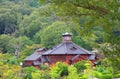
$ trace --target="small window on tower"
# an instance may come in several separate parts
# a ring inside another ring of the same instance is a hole
[[[70,50],[76,50],[77,48],[73,46],[73,47],[70,48]]]

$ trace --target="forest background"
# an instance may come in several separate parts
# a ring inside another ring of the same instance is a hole
[[[120,0],[100,0],[102,1],[96,0],[45,0],[0,0],[0,53],[0,61],[5,62],[11,61],[22,62],[25,57],[30,55],[31,54],[37,49],[41,47],[50,48],[56,45],[61,42],[61,34],[65,32],[69,32],[73,35],[72,38],[74,42],[82,47],[83,47],[90,51],[96,49],[102,54],[104,54],[106,59],[102,60],[104,66],[110,66],[114,69],[114,73],[115,72],[120,70],[120,63],[119,65],[120,59],[120,8]]]

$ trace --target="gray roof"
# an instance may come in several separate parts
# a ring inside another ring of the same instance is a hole
[[[40,48],[36,50],[38,52],[40,51],[43,52],[47,50],[44,48]]]
[[[33,65],[40,65],[42,63],[39,61],[35,61],[34,60]]]
[[[72,36],[73,35],[67,32],[66,31],[63,35],[62,33],[62,36],[67,36],[68,35]]]
[[[39,52],[34,52],[34,53],[23,60],[28,61],[35,60],[41,57],[41,54],[37,53]]]
[[[43,57],[42,55],[41,60],[42,63],[50,61],[48,58],[49,57]]]
[[[94,60],[96,56],[94,55],[96,54],[91,54],[93,55],[90,55],[88,59],[90,60]]]
[[[47,51],[42,54],[44,55],[57,54],[92,54],[92,53],[81,47],[77,45],[72,42],[64,42],[66,43],[62,43],[58,45]]]

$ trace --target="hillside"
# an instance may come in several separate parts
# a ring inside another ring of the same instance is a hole
[[[9,66],[9,63],[13,62],[13,63],[18,65],[18,63],[23,62],[24,58],[32,54],[35,50],[39,48],[44,47],[48,49],[60,43],[62,39],[61,40],[61,35],[66,32],[70,32],[73,36],[72,38],[74,42],[75,43],[80,46],[90,51],[97,49],[99,53],[105,56],[105,59],[99,61],[103,63],[102,66],[107,67],[105,68],[111,69],[112,73],[119,73],[120,67],[120,63],[119,65],[120,59],[120,14],[120,1],[118,0],[106,0],[108,1],[101,0],[103,1],[94,0],[88,1],[90,0],[81,0],[83,1],[77,0],[46,0],[0,0],[0,62],[3,66],[7,62]],[[1,65],[0,63],[0,68],[2,68]]]

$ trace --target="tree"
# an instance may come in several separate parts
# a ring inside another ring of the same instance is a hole
[[[93,34],[93,30],[92,32],[93,27],[100,26],[106,34],[105,33],[103,40],[105,41],[102,43],[110,43],[110,46],[115,47],[111,49],[116,49],[112,51],[104,51],[108,49],[105,49],[105,47],[103,53],[105,54],[107,58],[111,58],[112,56],[112,61],[116,61],[118,67],[119,66],[120,68],[120,65],[118,61],[119,56],[120,58],[119,49],[120,43],[117,42],[120,41],[119,36],[120,38],[120,26],[119,28],[120,22],[119,23],[120,18],[120,14],[119,16],[120,10],[119,5],[120,7],[120,1],[118,0],[106,0],[108,1],[102,0],[103,1],[95,0],[59,0],[61,1],[55,0],[40,0],[41,3],[41,1],[52,6],[52,10],[54,10],[56,16],[57,15],[63,17],[63,18],[68,17],[67,21],[73,21],[79,26],[74,26],[76,27],[78,31],[81,36],[90,36],[88,35]],[[80,24],[80,19],[83,19],[82,24]],[[113,65],[114,68],[116,68],[116,70],[120,69]],[[114,64],[116,63],[114,62],[113,62]],[[69,9],[68,7],[69,5]],[[118,30],[115,30],[116,29]],[[113,57],[114,56],[116,57]]]
[[[28,40],[30,39],[25,36],[22,36],[17,38],[13,38],[9,41],[9,45],[11,48],[11,52],[14,52],[14,55],[18,58],[20,56],[20,52],[24,47],[24,45],[31,45],[32,43],[32,41]],[[10,50],[10,49],[9,48],[9,50]]]
[[[120,17],[119,14],[119,9],[120,1],[116,0],[104,1],[105,0],[100,1],[94,0],[95,1],[85,0],[80,1],[78,0],[64,0],[60,1],[54,0],[40,0],[40,2],[45,2],[46,4],[47,6],[47,4],[51,5],[52,10],[56,11],[55,12],[55,16],[56,15],[63,17],[67,17],[68,18],[67,20],[69,21],[74,20],[74,21],[76,24],[75,28],[76,27],[80,34],[80,35],[84,34],[83,35],[91,33],[91,29],[94,27],[99,26],[106,32],[109,34],[112,32],[113,32],[113,28],[115,28],[120,29],[119,26],[119,21],[118,21]],[[83,23],[78,23],[81,22]],[[69,9],[68,7],[69,5]]]
[[[19,33],[18,31],[19,35],[25,35],[30,38],[30,39],[35,41],[35,43],[37,39],[34,39],[35,36],[36,38],[36,34],[44,28],[51,24],[53,21],[52,17],[47,17],[43,16],[37,17],[39,16],[39,12],[38,9],[34,9],[36,10],[32,12],[31,15],[25,16],[23,20],[21,22],[19,26]],[[40,41],[39,42],[40,44]]]
[[[51,25],[47,27],[42,31],[41,36],[41,44],[45,45],[44,46],[49,48],[61,42],[62,38],[61,40],[61,35],[66,32],[70,32],[70,28],[63,22],[56,21],[58,22],[55,22]],[[54,31],[53,32],[53,30],[54,30]]]
[[[24,47],[20,52],[20,58],[17,60],[21,62],[27,57],[25,56],[29,56],[33,53],[35,52],[33,51],[36,51],[34,50],[44,47],[39,44],[34,44],[30,45],[24,45]]]
[[[7,53],[8,51],[9,46],[8,45],[10,39],[11,41],[12,37],[13,36],[3,34],[1,35],[0,36],[0,51],[4,52],[2,53]]]
[[[3,14],[0,14],[0,19],[1,17],[0,21],[1,25],[0,24],[1,29],[0,30],[0,34],[10,34],[14,32],[15,32],[16,27],[15,23],[16,25],[16,20],[14,16],[12,15],[10,14],[12,13],[7,12]]]
[[[9,1],[6,0],[6,1],[1,2],[0,5],[0,10],[1,8],[0,13],[0,28],[1,26],[0,30],[0,34],[11,34],[15,32],[17,29],[18,31],[18,25],[21,20],[22,20],[24,15],[29,15],[31,13],[31,9],[25,5],[17,4],[13,2]]]

